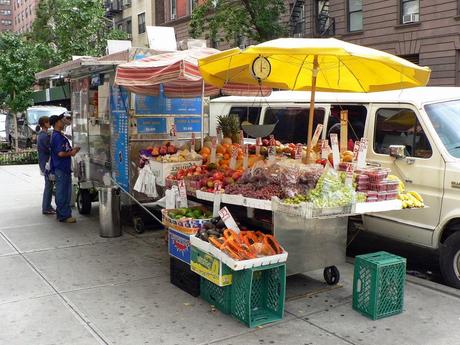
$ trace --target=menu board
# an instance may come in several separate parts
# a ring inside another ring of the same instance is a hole
[[[116,86],[112,86],[110,95],[111,117],[112,124],[111,128],[112,132],[111,155],[112,153],[112,178],[124,189],[129,191],[129,174],[128,139],[128,115],[127,111],[128,107],[128,92]]]

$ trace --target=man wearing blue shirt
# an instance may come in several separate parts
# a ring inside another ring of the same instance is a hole
[[[75,223],[76,219],[72,217],[71,206],[70,208],[72,190],[71,167],[71,157],[76,155],[80,149],[77,147],[72,149],[69,141],[62,132],[65,126],[63,119],[65,114],[51,116],[49,120],[54,129],[50,139],[51,155],[51,171],[55,176],[56,190],[56,194],[55,198],[57,219],[62,222],[69,223]]]
[[[50,158],[50,134],[48,131],[50,127],[49,119],[46,115],[39,118],[39,131],[37,137],[37,147],[39,162],[40,171],[44,177],[45,181],[45,185],[42,202],[42,214],[56,214],[55,210],[53,209],[51,205],[53,186],[53,182],[49,178],[49,166],[47,170],[47,164]]]

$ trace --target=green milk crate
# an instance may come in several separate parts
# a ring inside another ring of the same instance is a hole
[[[406,265],[406,259],[386,252],[381,251],[369,254],[356,256],[354,267],[353,292],[353,308],[362,314],[374,320],[390,316],[403,312]]]
[[[233,280],[231,288],[231,313],[233,317],[244,323],[249,327],[255,327],[282,319],[284,310],[286,283],[286,266],[284,262],[276,264],[261,266],[233,272]]]
[[[205,278],[201,277],[200,286],[200,297],[212,305],[225,314],[230,314],[231,310],[231,285],[227,286],[221,287],[217,285]]]

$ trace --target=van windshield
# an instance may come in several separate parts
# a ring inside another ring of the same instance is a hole
[[[453,101],[443,102],[426,105],[425,108],[427,114],[436,132],[446,148],[450,155],[456,158],[460,158],[460,100]]]
[[[65,108],[55,108],[33,109],[33,108],[27,110],[27,120],[29,125],[37,125],[38,123],[39,118],[43,116],[47,116],[49,117],[53,115],[59,115],[67,111]]]

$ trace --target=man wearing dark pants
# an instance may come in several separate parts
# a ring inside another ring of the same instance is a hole
[[[45,186],[43,195],[42,206],[42,213],[48,215],[56,213],[51,204],[52,199],[53,183],[49,178],[49,166],[47,166],[50,158],[50,134],[47,130],[50,128],[49,119],[46,115],[39,118],[39,125],[40,129],[37,136],[37,148],[39,161],[39,165],[41,173],[44,177],[45,181]]]
[[[57,219],[62,222],[69,223],[75,223],[76,219],[72,217],[71,206],[70,207],[72,191],[71,166],[71,157],[76,155],[80,149],[77,147],[72,149],[69,141],[62,132],[65,126],[63,119],[65,114],[50,116],[49,122],[54,128],[50,141],[51,153],[51,170],[55,177],[56,190],[56,194],[55,198]]]

